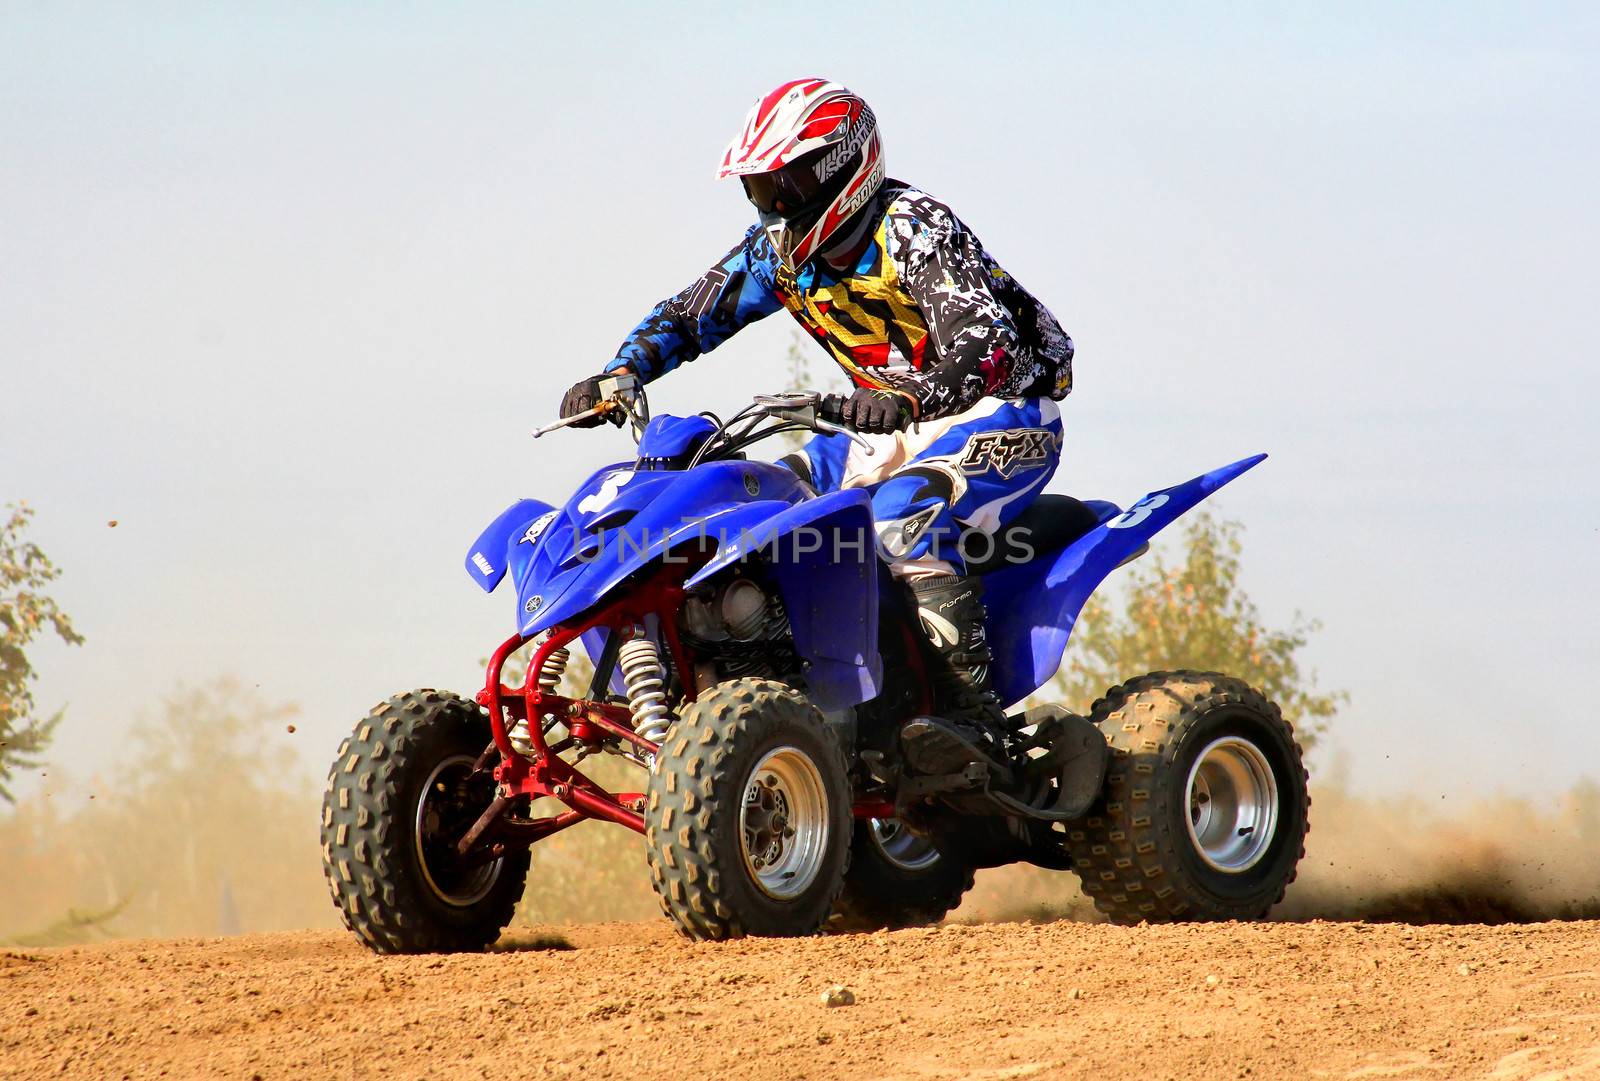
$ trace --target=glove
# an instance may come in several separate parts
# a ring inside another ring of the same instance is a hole
[[[593,408],[601,402],[600,383],[610,372],[578,381],[566,393],[560,405],[560,419],[566,419]],[[575,422],[572,426],[581,428],[596,427],[608,419],[618,424],[624,418],[621,409],[609,414],[597,414]]]
[[[892,391],[869,388],[858,388],[849,398],[843,399],[838,408],[841,423],[859,432],[874,434],[896,432],[904,429],[914,418],[911,401],[905,396]]]

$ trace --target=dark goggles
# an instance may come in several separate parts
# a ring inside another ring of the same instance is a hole
[[[741,180],[748,199],[763,214],[774,214],[791,217],[809,208],[816,200],[823,186],[816,176],[814,166],[820,154],[812,153],[774,172],[742,176]]]

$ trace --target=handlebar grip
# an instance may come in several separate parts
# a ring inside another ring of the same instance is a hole
[[[847,399],[842,395],[831,393],[823,396],[816,406],[816,413],[819,420],[834,424],[843,424],[843,408]]]

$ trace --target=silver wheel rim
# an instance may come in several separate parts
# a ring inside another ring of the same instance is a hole
[[[500,876],[504,861],[500,859],[472,868],[456,882],[455,877],[442,874],[443,869],[430,867],[427,850],[442,843],[439,833],[442,825],[438,804],[452,782],[460,779],[446,776],[452,773],[470,774],[475,761],[471,756],[458,755],[443,760],[436,765],[423,787],[416,811],[413,837],[420,869],[428,887],[439,900],[456,907],[467,907],[483,899],[492,889]]]
[[[1243,873],[1261,860],[1274,838],[1279,811],[1279,793],[1275,776],[1263,752],[1253,743],[1241,737],[1229,736],[1215,740],[1202,751],[1189,771],[1186,788],[1186,822],[1191,843],[1204,862],[1215,870],[1231,874]]]
[[[831,834],[828,802],[820,771],[809,755],[789,745],[768,752],[751,772],[740,811],[740,836],[746,866],[761,891],[776,899],[789,900],[801,895],[815,882],[828,849]]]
[[[870,834],[875,846],[887,862],[899,869],[910,872],[922,871],[937,863],[940,857],[936,848],[929,839],[914,834],[898,819],[874,819],[869,820]]]

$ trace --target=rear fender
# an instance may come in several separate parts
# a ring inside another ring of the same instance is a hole
[[[1110,572],[1141,550],[1151,537],[1208,496],[1266,458],[1263,454],[1243,459],[1167,489],[1151,493],[1120,515],[1110,518],[1055,555],[1032,563],[1007,567],[984,577],[988,635],[993,649],[997,692],[1005,703],[1018,702],[1048,681],[1058,669],[1067,641],[1084,603]]]
[[[516,555],[516,547],[532,533],[535,540],[534,526],[555,510],[551,505],[535,499],[522,499],[503,512],[486,527],[472,545],[465,560],[466,569],[478,585],[487,593],[492,593],[504,577]],[[531,556],[531,543],[523,554]]]

